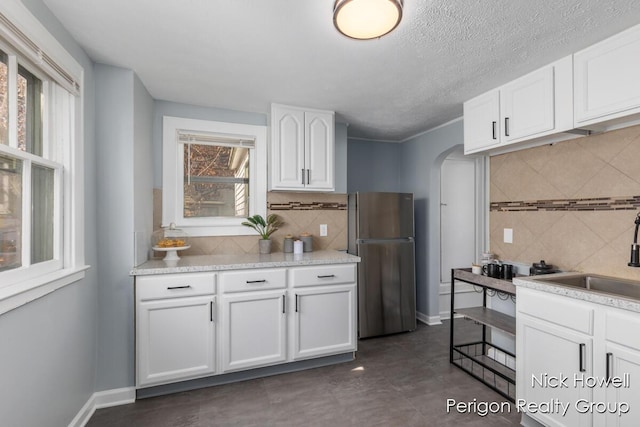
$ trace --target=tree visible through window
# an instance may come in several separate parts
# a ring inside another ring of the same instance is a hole
[[[0,51],[0,143],[5,147],[0,152],[0,271],[15,269],[54,260],[56,241],[55,228],[60,229],[59,216],[57,220],[55,210],[61,201],[56,200],[56,187],[61,175],[56,172],[61,171],[63,166],[55,159],[55,138],[48,141],[48,150],[45,154],[43,135],[43,106],[44,102],[43,81],[34,74],[18,63],[19,59],[14,56],[13,62],[5,51]],[[15,75],[14,80],[15,89],[10,87],[11,75]],[[31,153],[30,157],[23,153]],[[11,117],[12,111],[15,117]]]
[[[184,143],[184,217],[248,217],[249,201],[249,152],[248,148],[210,144]]]

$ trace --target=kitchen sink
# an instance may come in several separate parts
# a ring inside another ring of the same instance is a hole
[[[535,281],[547,282],[551,284],[556,284],[570,287],[574,287],[601,293],[640,300],[640,282],[631,280],[622,279],[606,276],[587,274],[564,274],[556,277],[535,277]]]

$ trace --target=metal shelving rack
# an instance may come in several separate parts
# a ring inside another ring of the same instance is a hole
[[[515,300],[515,287],[512,282],[471,273],[471,269],[452,269],[451,276],[451,308],[450,337],[450,363],[457,366],[511,401],[515,401],[515,371],[504,364],[489,356],[489,349],[493,348],[516,359],[514,354],[501,348],[490,341],[488,328],[492,328],[500,330],[515,337],[516,330],[515,318],[500,312],[487,308],[487,296],[499,295]],[[483,296],[483,303],[481,307],[454,309],[455,285],[456,281],[467,283],[480,288]],[[455,343],[455,313],[482,325],[482,338],[478,341]]]

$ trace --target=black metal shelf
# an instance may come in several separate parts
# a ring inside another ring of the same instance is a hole
[[[471,273],[469,269],[452,269],[451,278],[451,312],[450,335],[450,363],[465,371],[511,401],[515,401],[515,370],[495,359],[495,350],[514,358],[514,354],[499,347],[488,340],[487,328],[497,329],[514,336],[516,332],[515,318],[505,314],[486,307],[487,295],[495,295],[514,298],[515,294],[515,286],[509,281],[491,278]],[[478,307],[454,309],[455,291],[455,281],[465,282],[480,288],[483,295],[483,305]],[[482,340],[467,343],[455,343],[455,313],[482,325]],[[494,352],[494,358],[489,355],[491,348]]]

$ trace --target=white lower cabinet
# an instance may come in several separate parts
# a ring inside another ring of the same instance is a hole
[[[356,264],[342,264],[299,267],[237,270],[212,273],[163,274],[136,277],[136,386],[140,388],[307,359],[353,352],[357,346],[356,315]]]
[[[621,416],[614,412],[606,413],[606,426],[616,426],[623,427],[640,426],[640,333],[640,314],[618,309],[608,309],[605,313],[604,324],[604,348],[602,352],[605,358],[601,363],[605,366],[605,375],[611,377],[618,377],[629,380],[629,384],[623,387],[607,387],[605,400],[609,402],[616,402],[620,405],[627,402],[630,406],[629,412]]]
[[[221,339],[222,361],[222,371],[226,372],[276,364],[286,361],[286,296],[284,289],[272,291],[257,291],[245,293],[222,295],[222,326]]]
[[[215,374],[216,370],[216,298],[213,294],[216,276],[197,274],[192,277],[181,275],[169,275],[157,277],[137,277],[136,290],[136,345],[137,387],[144,387]]]
[[[517,341],[516,345],[517,361],[517,401],[526,400],[525,410],[530,405],[539,405],[535,409],[526,411],[528,415],[546,426],[639,426],[640,420],[640,336],[637,332],[640,328],[640,314],[629,311],[530,289],[519,288],[517,290]],[[549,408],[541,408],[540,404],[549,404]]]
[[[519,365],[517,371],[517,399],[523,399],[527,402],[537,404],[550,401],[554,399],[569,406],[566,413],[562,409],[528,414],[547,426],[591,426],[591,416],[587,414],[579,414],[573,404],[583,399],[593,401],[592,390],[573,387],[574,374],[592,375],[591,356],[593,348],[591,337],[578,333],[567,328],[542,323],[523,314],[518,314],[520,325],[516,335],[518,342],[516,361]]]
[[[348,285],[324,286],[312,288],[293,289],[292,294],[294,309],[291,318],[291,359],[298,360],[352,351],[356,350],[356,312],[355,308],[356,284]]]

